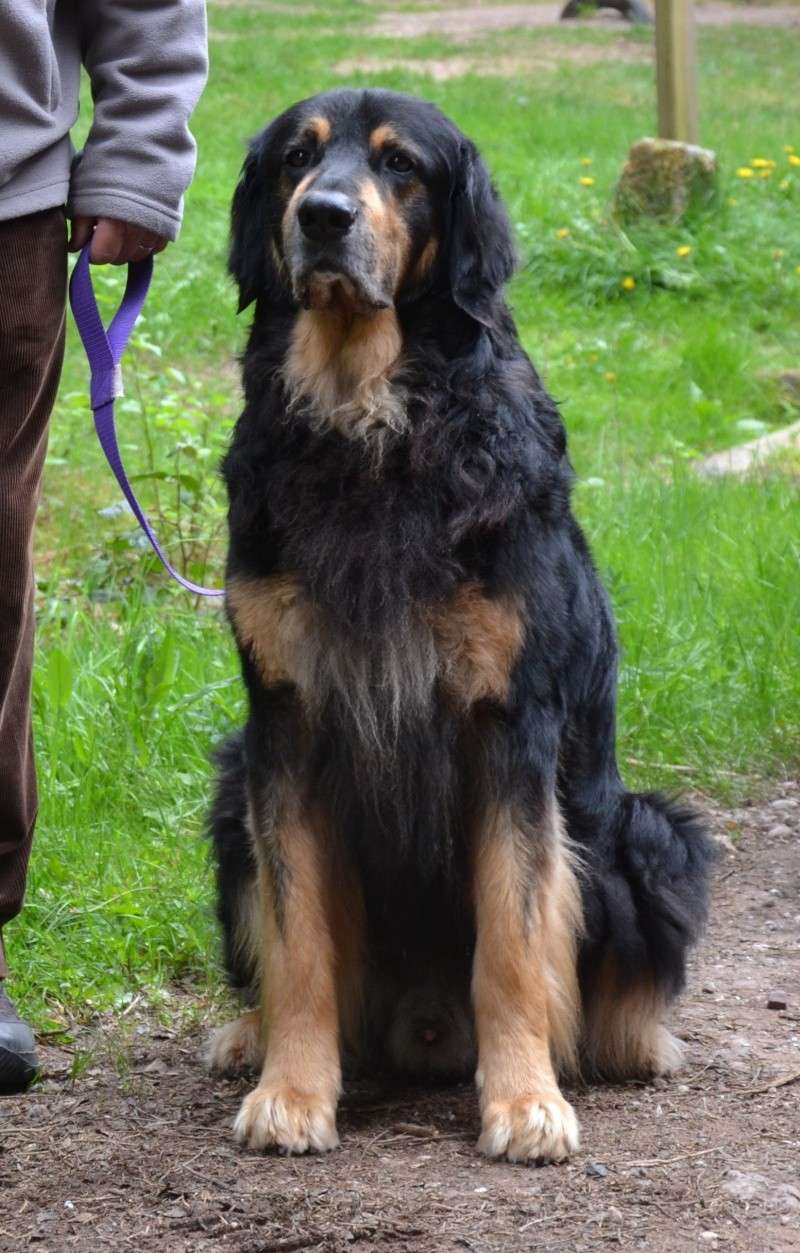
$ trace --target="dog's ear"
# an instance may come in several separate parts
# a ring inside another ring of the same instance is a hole
[[[496,298],[514,271],[515,253],[510,223],[499,195],[492,183],[488,170],[474,145],[469,140],[463,140],[460,146],[459,158],[451,195],[449,240],[449,280],[454,303],[475,320],[484,325],[491,325]]]
[[[231,231],[228,268],[239,287],[239,313],[248,307],[268,285],[268,270],[272,268],[268,255],[268,233],[266,217],[265,191],[260,168],[258,147],[254,142],[251,146],[241,172],[232,203]]]

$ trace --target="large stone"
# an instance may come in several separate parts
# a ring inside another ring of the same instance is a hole
[[[632,146],[615,193],[615,214],[624,219],[647,215],[676,221],[689,211],[712,204],[717,194],[717,159],[713,151],[694,145],[667,139],[644,138]]]
[[[692,463],[695,472],[705,477],[728,475],[742,478],[765,467],[777,453],[790,453],[795,449],[800,449],[800,421],[789,426],[769,433],[740,445],[712,454],[703,460]]]

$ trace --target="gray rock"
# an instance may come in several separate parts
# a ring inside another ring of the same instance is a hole
[[[746,1206],[759,1203],[769,1210],[783,1214],[797,1212],[800,1208],[800,1190],[795,1186],[784,1183],[774,1183],[762,1174],[755,1172],[745,1172],[731,1169],[726,1172],[721,1188],[728,1196]]]
[[[604,1178],[608,1173],[608,1167],[601,1163],[591,1161],[586,1164],[584,1173],[589,1177],[600,1178]]]
[[[743,1204],[748,1204],[754,1201],[763,1201],[770,1190],[770,1183],[766,1176],[755,1172],[745,1172],[729,1169],[726,1173],[721,1187],[722,1191],[735,1200]]]
[[[742,477],[763,467],[777,453],[800,446],[800,422],[795,422],[788,426],[761,436],[747,442],[711,455],[703,460],[691,463],[695,472],[704,476],[730,475]],[[795,809],[796,801],[776,801],[771,803],[770,809]]]

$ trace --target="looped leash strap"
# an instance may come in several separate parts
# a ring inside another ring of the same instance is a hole
[[[170,563],[134,493],[125,471],[118,446],[114,413],[115,399],[123,394],[120,360],[144,303],[152,277],[153,261],[151,256],[129,264],[126,288],[120,305],[107,330],[104,328],[96,302],[89,269],[89,243],[81,252],[73,271],[70,283],[70,301],[73,314],[88,360],[91,374],[90,397],[96,431],[102,448],[127,502],[159,559],[172,578],[188,590],[199,595],[216,597],[224,595],[224,590],[205,588],[182,576]]]

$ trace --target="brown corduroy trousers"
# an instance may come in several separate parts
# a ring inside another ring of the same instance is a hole
[[[6,974],[1,927],[18,913],[22,905],[37,805],[37,792],[31,728],[31,679],[34,633],[32,534],[47,443],[47,429],[62,366],[65,324],[66,234],[64,210],[59,208],[0,222],[0,979]]]

